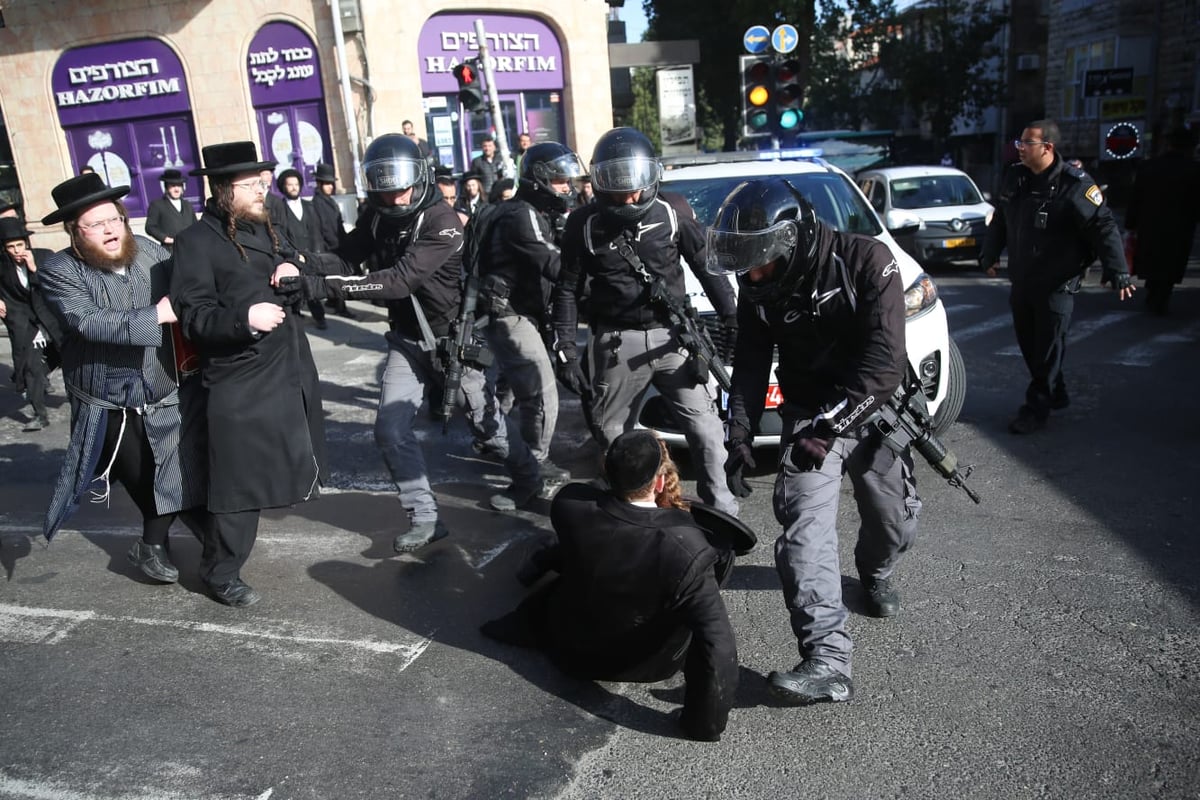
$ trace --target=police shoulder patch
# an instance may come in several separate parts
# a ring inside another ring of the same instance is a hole
[[[1099,186],[1094,184],[1084,193],[1087,199],[1096,206],[1100,206],[1103,201],[1103,195]]]

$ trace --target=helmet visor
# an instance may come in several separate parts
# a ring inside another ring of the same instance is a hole
[[[401,192],[422,182],[427,176],[427,167],[424,161],[400,157],[389,157],[365,162],[362,167],[364,182],[367,192]]]
[[[569,153],[561,156],[551,161],[541,162],[533,165],[533,173],[540,183],[549,186],[552,181],[567,181],[570,185],[570,191],[577,193],[579,191],[582,179],[586,173],[583,163],[575,153]]]
[[[626,158],[619,158],[593,164],[591,176],[594,189],[600,192],[619,194],[631,193],[646,189],[656,184],[661,178],[661,165],[657,159],[645,156],[637,156]]]
[[[790,258],[799,238],[795,221],[783,220],[763,230],[740,232],[736,230],[736,216],[733,220],[726,219],[728,212],[737,213],[736,208],[726,208],[707,233],[706,270],[711,274],[720,275],[739,274],[771,263],[780,258]]]

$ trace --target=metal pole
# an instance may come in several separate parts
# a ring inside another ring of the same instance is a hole
[[[496,133],[495,137],[503,168],[503,176],[515,179],[515,170],[510,151],[503,118],[500,107],[494,73],[491,67],[485,35],[485,31],[482,19],[475,19],[474,26],[477,39],[480,65],[486,80],[489,108]]]
[[[366,193],[362,185],[360,152],[356,118],[353,111],[352,93],[344,43],[344,36],[340,16],[340,8],[338,0],[330,0],[331,15],[334,32],[334,41],[342,95],[344,113],[346,117],[346,127],[352,155],[355,193],[360,200],[365,199]]]

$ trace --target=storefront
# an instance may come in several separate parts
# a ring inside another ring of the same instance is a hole
[[[477,56],[478,44],[473,21],[482,18],[509,146],[515,147],[518,133],[528,132],[535,141],[566,141],[566,118],[563,101],[564,71],[562,46],[551,28],[540,18],[528,15],[488,15],[444,13],[428,18],[421,31],[418,43],[425,122],[431,147],[439,163],[462,172],[481,151],[481,140],[496,131],[490,111],[463,112],[457,100],[458,85],[451,70],[465,59]]]

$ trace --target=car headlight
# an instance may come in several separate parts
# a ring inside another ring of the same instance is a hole
[[[905,292],[904,297],[906,319],[911,319],[925,312],[936,304],[938,297],[936,285],[928,274],[922,272]]]

